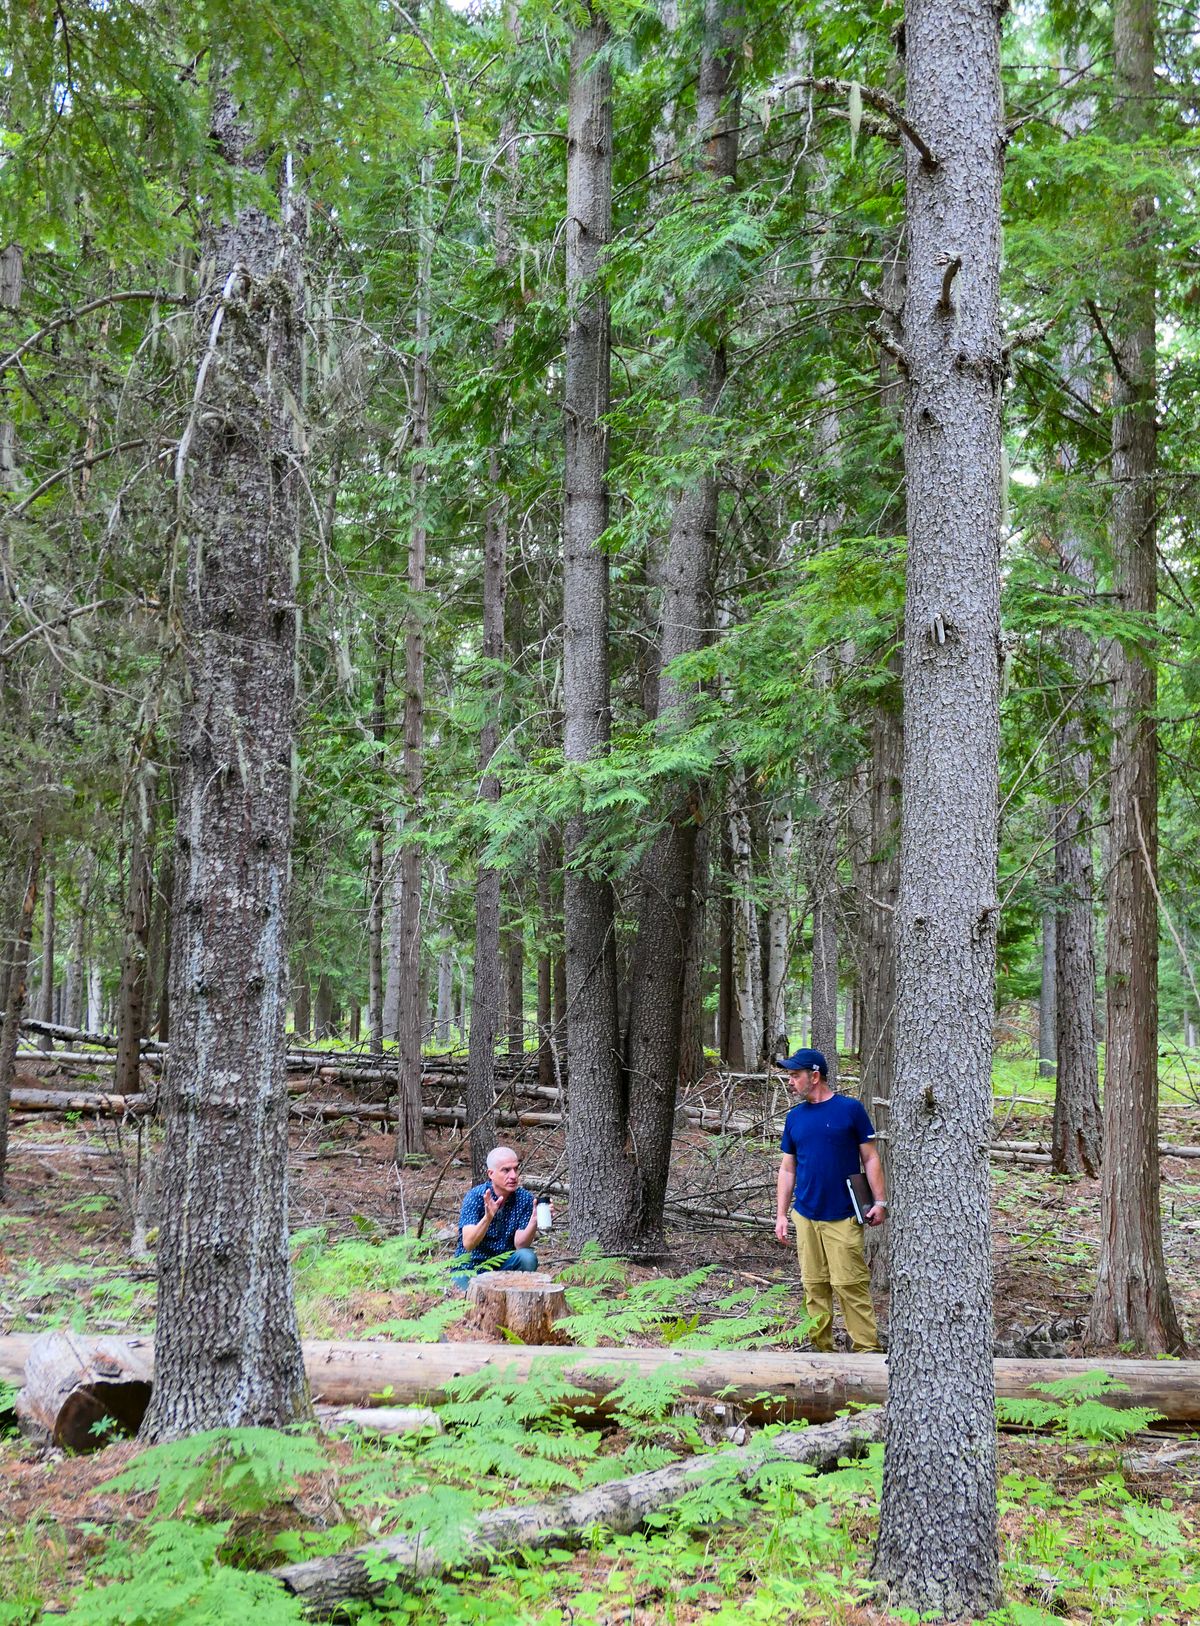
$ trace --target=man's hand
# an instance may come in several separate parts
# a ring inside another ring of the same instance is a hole
[[[482,1193],[486,1216],[490,1224],[503,1205],[505,1199],[495,1195],[490,1187]]]
[[[877,1201],[867,1211],[864,1217],[867,1223],[872,1226],[877,1226],[883,1223],[886,1218],[886,1204]]]
[[[779,1242],[786,1245],[789,1240],[789,1226],[787,1216],[777,1216],[775,1224],[775,1234]]]

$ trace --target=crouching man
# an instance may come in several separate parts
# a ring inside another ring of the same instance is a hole
[[[472,1188],[465,1194],[460,1211],[458,1247],[454,1260],[454,1282],[465,1291],[471,1276],[482,1270],[536,1271],[539,1260],[531,1245],[538,1233],[534,1195],[520,1185],[520,1164],[516,1153],[508,1147],[496,1147],[487,1156],[488,1179]]]

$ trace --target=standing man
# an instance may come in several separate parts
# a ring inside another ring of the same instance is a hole
[[[520,1164],[516,1153],[508,1147],[495,1147],[487,1156],[488,1180],[471,1188],[465,1195],[460,1209],[459,1244],[454,1260],[456,1284],[465,1289],[471,1275],[482,1269],[535,1271],[539,1261],[531,1246],[538,1230],[534,1195],[520,1185]]]
[[[805,1047],[777,1065],[787,1073],[798,1102],[787,1114],[781,1142],[782,1158],[777,1183],[776,1237],[787,1243],[790,1204],[807,1311],[814,1322],[810,1336],[815,1350],[832,1352],[833,1294],[837,1295],[855,1353],[880,1349],[861,1231],[845,1182],[863,1166],[874,1201],[863,1218],[874,1227],[886,1218],[884,1182],[872,1124],[860,1101],[831,1090],[824,1053]]]

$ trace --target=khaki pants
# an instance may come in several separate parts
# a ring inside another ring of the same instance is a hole
[[[853,1218],[835,1222],[809,1221],[792,1209],[792,1220],[796,1230],[798,1256],[808,1315],[815,1321],[809,1336],[815,1350],[831,1352],[833,1348],[832,1330],[833,1296],[836,1292],[855,1353],[878,1351],[880,1347],[870,1291],[870,1277],[865,1258],[861,1228]]]

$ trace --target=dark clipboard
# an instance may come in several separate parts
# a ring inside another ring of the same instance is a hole
[[[876,1202],[865,1173],[860,1171],[848,1177],[846,1183],[853,1209],[853,1216],[859,1225],[866,1225],[866,1213]]]

